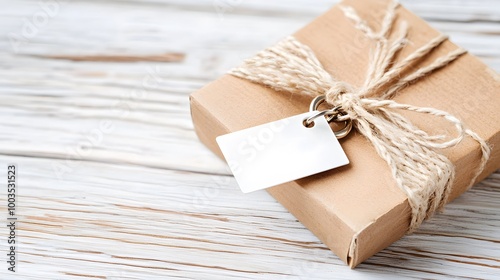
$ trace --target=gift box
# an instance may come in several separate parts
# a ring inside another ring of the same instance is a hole
[[[339,140],[350,161],[348,165],[269,188],[269,193],[285,207],[350,267],[354,267],[408,233],[412,213],[407,195],[398,187],[388,164],[376,151],[372,143],[354,129],[346,138]],[[476,182],[482,180],[500,166],[500,77],[471,54],[464,54],[454,61],[400,90],[394,100],[401,103],[433,108],[448,112],[492,146],[491,154]],[[227,74],[191,95],[190,100],[192,117],[196,132],[202,142],[216,154],[224,158],[216,142],[216,137],[232,132],[307,112],[312,97],[283,91],[279,92],[269,87]],[[345,13],[341,6],[350,7],[363,19],[363,24],[377,30],[381,25],[391,2],[383,0],[357,1],[345,0],[294,34],[295,39],[311,48],[327,72],[337,79],[353,85],[362,85],[373,50],[373,44]],[[458,144],[440,151],[453,163],[456,172],[447,201],[452,200],[468,189],[481,160],[481,146],[473,139],[467,137]],[[421,19],[399,5],[396,11],[396,23],[405,21],[409,27],[406,44],[395,58],[396,62],[401,60],[440,34]],[[454,134],[453,128],[444,120],[430,116],[406,112],[400,113],[419,128],[431,134]],[[419,65],[429,64],[437,58],[459,48],[450,41],[445,41],[435,50],[420,59]]]

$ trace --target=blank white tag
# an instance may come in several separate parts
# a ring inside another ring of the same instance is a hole
[[[301,178],[341,166],[348,164],[348,159],[328,123],[324,117],[320,117],[314,120],[314,126],[310,128],[303,126],[303,120],[317,112],[306,113],[220,136],[216,140],[231,170],[242,191],[246,193],[266,188]]]

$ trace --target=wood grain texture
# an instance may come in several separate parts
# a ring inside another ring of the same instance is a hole
[[[425,223],[419,231],[402,239],[351,271],[278,203],[265,192],[242,195],[224,164],[199,143],[193,131],[189,112],[188,95],[252,54],[296,30],[330,7],[335,1],[318,0],[268,1],[187,0],[55,1],[29,1],[0,1],[0,163],[17,163],[19,171],[18,240],[19,271],[13,276],[8,270],[4,259],[7,245],[4,237],[0,238],[0,279],[392,279],[500,279],[500,172],[496,173],[447,206],[446,210]],[[422,0],[402,3],[496,70],[500,70],[500,4],[494,0]],[[6,219],[6,187],[1,187],[0,213]],[[0,234],[7,237],[7,229],[2,224]],[[0,181],[5,182],[5,172],[1,171]]]

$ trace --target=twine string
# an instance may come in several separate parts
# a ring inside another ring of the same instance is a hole
[[[345,115],[339,117],[339,121],[351,119],[355,128],[371,142],[377,152],[387,163],[398,187],[406,194],[411,210],[411,219],[408,232],[415,231],[424,220],[443,207],[447,201],[455,175],[454,164],[437,150],[455,146],[468,136],[478,142],[481,148],[482,156],[477,169],[469,184],[471,186],[483,170],[489,158],[491,150],[488,144],[478,135],[468,128],[457,118],[446,112],[441,110],[398,103],[391,99],[402,89],[454,61],[467,52],[462,49],[452,51],[436,59],[429,64],[406,75],[401,75],[416,66],[419,60],[432,52],[448,39],[445,35],[440,35],[425,44],[397,63],[393,63],[396,55],[407,44],[408,24],[404,20],[394,27],[397,15],[398,1],[393,1],[388,7],[379,31],[375,32],[356,12],[352,7],[340,7],[346,17],[354,22],[354,26],[375,43],[363,85],[359,87],[337,80],[326,71],[312,50],[292,36],[286,38],[274,46],[245,61],[243,65],[230,71],[232,75],[269,87],[277,91],[282,91],[313,96],[324,94],[328,103],[333,106],[340,105]],[[431,135],[415,126],[397,111],[409,111],[429,116],[439,117],[449,122],[456,129],[455,136],[439,135]],[[396,33],[390,41],[389,35],[393,29]]]

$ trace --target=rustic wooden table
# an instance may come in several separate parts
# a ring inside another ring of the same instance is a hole
[[[146,0],[98,1],[32,0],[26,1],[0,1],[0,141],[1,183],[6,186],[7,163],[17,163],[17,273],[7,271],[8,227],[0,226],[0,279],[356,279],[421,278],[500,279],[500,171],[449,205],[444,213],[434,217],[413,235],[405,237],[354,270],[349,269],[312,234],[264,191],[243,195],[223,163],[206,149],[196,138],[190,118],[188,95],[249,56],[299,28],[329,8],[336,1],[316,0],[271,1],[215,0]],[[496,0],[436,0],[408,1],[402,3],[496,70],[500,70],[500,3]],[[2,221],[7,221],[7,187],[0,188]]]

